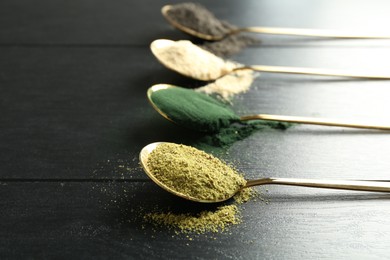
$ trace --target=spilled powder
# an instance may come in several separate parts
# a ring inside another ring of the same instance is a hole
[[[238,53],[245,48],[251,46],[258,45],[260,44],[260,40],[256,38],[249,36],[245,34],[234,34],[227,37],[219,41],[211,42],[206,42],[198,46],[218,56],[223,57],[228,57]]]
[[[232,225],[237,225],[243,222],[239,205],[245,203],[259,195],[253,188],[247,188],[242,190],[233,197],[234,201],[233,204],[219,206],[214,210],[204,210],[197,214],[185,213],[178,214],[171,212],[158,212],[148,213],[144,215],[144,221],[154,224],[156,226],[164,226],[177,232],[188,233],[194,233],[201,234],[211,232],[215,233],[227,231]]]
[[[203,80],[207,81],[211,79],[216,79],[225,74],[232,71],[232,70],[240,65],[240,64],[231,61],[227,61],[201,48],[187,40],[174,41],[166,40],[157,40],[151,43],[151,49],[153,53],[159,60],[162,63],[167,67],[180,73],[191,77],[195,79]]]
[[[202,87],[196,89],[195,91],[201,92],[210,95],[215,95],[224,101],[230,101],[234,96],[238,94],[247,92],[250,88],[258,73],[254,72],[251,70],[240,70],[233,73],[228,74]]]
[[[247,202],[255,197],[259,196],[258,195],[258,193],[252,188],[247,188],[243,189],[233,197],[234,201],[238,204],[242,204]]]
[[[233,144],[246,138],[257,132],[269,130],[285,130],[294,125],[290,123],[271,121],[258,121],[253,121],[241,124],[234,124],[224,128],[222,128],[216,133],[212,133],[194,136],[190,136],[189,138],[182,138],[181,141],[206,152],[211,153],[216,156],[223,155]]]
[[[229,225],[238,224],[241,222],[238,207],[234,205],[219,206],[215,211],[203,211],[196,215],[186,214],[175,214],[170,212],[164,213],[152,213],[146,214],[144,218],[146,221],[154,223],[158,225],[163,225],[173,229],[178,230],[182,232],[194,232],[199,233],[224,231]]]

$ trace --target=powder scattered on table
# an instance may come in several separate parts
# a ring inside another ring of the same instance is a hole
[[[241,205],[255,198],[260,198],[262,202],[263,200],[254,188],[245,188],[235,195],[230,203],[231,204],[215,206],[215,209],[202,210],[198,213],[176,213],[169,210],[164,211],[162,210],[157,210],[154,212],[150,212],[143,215],[143,220],[158,227],[165,226],[175,231],[176,232],[201,234],[211,232],[215,233],[228,231],[231,226],[241,224],[242,222]]]
[[[254,72],[251,70],[240,70],[233,73],[228,74],[202,87],[195,89],[195,91],[204,93],[209,95],[214,94],[219,98],[224,101],[230,102],[233,97],[238,94],[247,92],[250,88],[258,73]]]
[[[175,214],[171,212],[162,213],[149,213],[144,216],[144,220],[153,223],[157,225],[163,225],[173,229],[178,229],[182,232],[194,232],[198,233],[213,232],[222,232],[226,230],[228,226],[241,223],[239,211],[236,205],[227,205],[218,207],[215,211],[203,211],[198,214],[194,215],[188,214]]]
[[[274,129],[281,130],[285,130],[294,124],[282,122],[266,121],[258,120],[260,121],[254,121],[248,122],[244,124],[234,124],[224,128],[219,129],[219,131],[215,133],[208,133],[196,136],[192,136],[191,138],[185,138],[181,139],[181,142],[188,144],[209,153],[211,153],[216,156],[226,154],[226,152],[230,146],[239,141],[243,140],[248,137],[257,132],[262,131]]]
[[[198,46],[218,56],[223,57],[229,57],[233,55],[238,53],[245,48],[251,46],[259,45],[261,41],[259,39],[249,36],[245,34],[234,34],[227,37],[219,41],[209,42],[202,43]]]

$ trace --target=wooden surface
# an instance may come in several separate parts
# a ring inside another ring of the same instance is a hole
[[[183,201],[170,195],[151,182],[138,166],[138,152],[151,141],[188,141],[188,131],[166,121],[155,112],[146,100],[146,89],[153,84],[164,82],[193,88],[201,84],[170,71],[158,63],[149,51],[149,42],[159,38],[195,40],[170,27],[160,15],[162,5],[179,1],[129,1],[1,0],[0,5],[0,231],[0,258],[5,259],[21,258],[44,259],[60,258],[147,259],[154,258],[215,259],[387,259],[390,253],[390,195],[385,194],[274,186],[259,188],[268,203],[253,200],[241,207],[243,223],[222,234],[177,234],[173,231],[155,227],[141,220],[144,214],[155,210],[185,212],[195,212],[212,207]],[[274,177],[373,179],[389,179],[390,160],[390,136],[385,132],[314,126],[295,126],[285,131],[269,130],[257,133],[233,145],[222,158],[235,163],[247,178]],[[344,118],[366,121],[372,120],[390,124],[390,82],[383,80],[361,80],[269,74],[261,74],[249,92],[236,98],[232,107],[241,115],[257,113]],[[201,1],[219,17],[238,25],[248,26],[252,25],[381,31],[388,31],[390,5],[387,1],[287,0],[264,0],[228,1]],[[263,44],[242,51],[230,58],[246,64],[254,64],[356,69],[384,73],[390,66],[390,40],[326,40],[273,36],[259,36]]]

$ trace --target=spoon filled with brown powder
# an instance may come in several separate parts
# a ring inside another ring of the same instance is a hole
[[[220,20],[211,12],[201,5],[196,3],[187,2],[173,5],[166,5],[161,10],[163,15],[172,26],[188,34],[205,40],[214,41],[221,40],[229,36],[244,32],[280,35],[305,36],[316,37],[338,38],[349,39],[389,39],[390,35],[378,34],[374,34],[367,32],[348,32],[327,30],[309,29],[285,28],[261,27],[250,27],[240,28],[225,21]]]
[[[225,60],[186,40],[175,41],[164,39],[159,39],[152,42],[150,46],[152,52],[159,61],[168,68],[186,76],[199,80],[208,81],[215,80],[233,72],[241,70],[251,70],[263,72],[276,73],[301,74],[323,76],[330,76],[354,78],[381,79],[390,79],[390,74],[373,74],[361,72],[349,71],[344,71],[328,69],[291,67],[260,65],[254,65],[248,66],[231,61]]]
[[[162,142],[158,142],[147,145],[140,151],[140,162],[146,174],[158,185],[169,192],[177,196],[193,201],[207,203],[212,203],[221,202],[230,199],[242,189],[245,188],[258,185],[273,184],[310,187],[364,191],[385,192],[390,192],[390,183],[378,181],[359,181],[337,180],[294,179],[292,178],[267,178],[247,181],[236,170],[217,158],[193,147],[180,144]]]

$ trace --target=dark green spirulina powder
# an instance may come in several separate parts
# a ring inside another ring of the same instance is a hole
[[[202,93],[196,92],[191,89],[187,89],[179,87],[171,87],[173,88],[162,89],[152,93],[151,98],[155,105],[172,120],[177,123],[190,129],[203,132],[208,132],[212,133],[216,132],[220,132],[221,136],[233,136],[231,135],[239,132],[242,136],[247,136],[255,129],[263,128],[265,122],[261,121],[255,121],[259,123],[242,124],[248,127],[238,126],[230,127],[231,123],[240,122],[240,117],[234,113],[229,106],[219,101],[212,97]],[[267,122],[265,125],[281,129],[286,129],[290,124],[275,122]]]
[[[190,144],[190,145],[207,152],[216,155],[224,154],[232,144],[233,145],[235,142],[243,140],[256,132],[260,131],[264,131],[268,129],[274,129],[285,130],[293,124],[289,123],[268,121],[267,121],[254,121],[243,124],[237,125],[232,125],[221,129],[216,133],[205,134],[197,138],[193,138],[190,140],[186,140],[183,142]]]
[[[166,115],[175,122],[188,128],[191,129],[204,132],[216,132],[220,129],[228,126],[234,122],[238,122],[240,119],[228,106],[213,98],[204,94],[188,89],[177,87],[171,87],[173,88],[162,89],[152,93],[151,98],[155,105]]]

